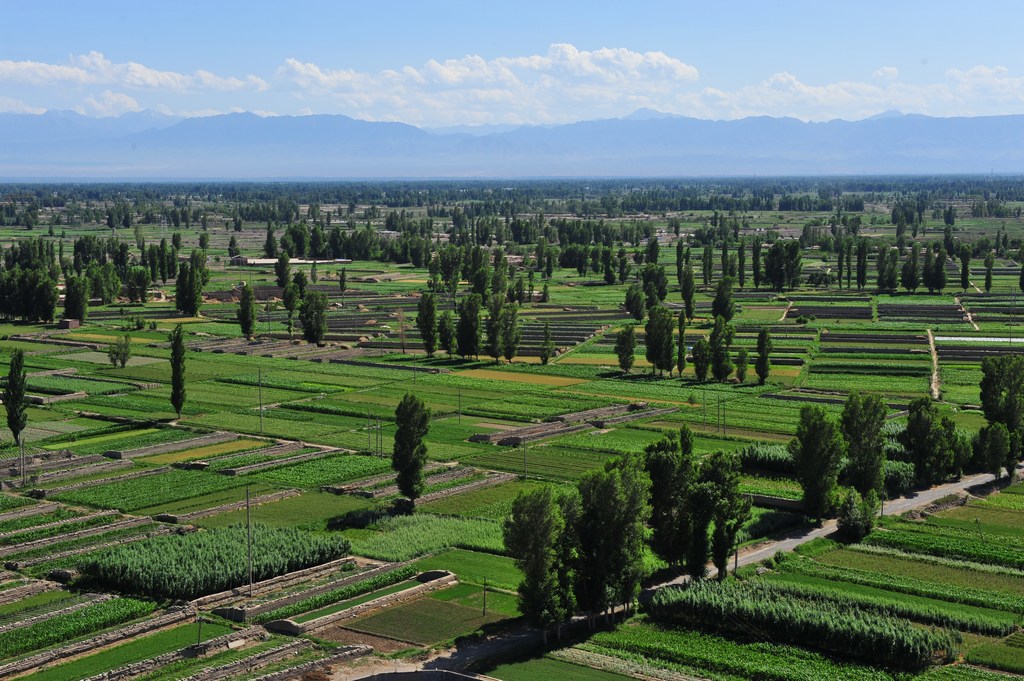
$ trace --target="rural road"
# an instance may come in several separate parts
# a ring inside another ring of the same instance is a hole
[[[524,627],[519,627],[498,637],[474,641],[446,651],[424,661],[367,661],[363,667],[354,669],[340,669],[331,677],[336,681],[347,681],[366,678],[376,672],[432,669],[466,670],[479,661],[504,657],[515,650],[540,645],[541,639],[540,632]],[[898,515],[909,511],[926,507],[949,495],[965,491],[992,482],[995,478],[990,474],[972,474],[957,480],[884,502],[883,515]],[[740,566],[752,565],[771,557],[780,551],[792,551],[797,547],[818,538],[830,535],[837,529],[837,521],[829,520],[819,527],[797,530],[740,553],[738,561]],[[682,575],[671,580],[648,587],[640,596],[641,602],[649,598],[657,589],[686,582],[689,577]],[[717,573],[713,567],[709,565],[709,578]],[[1019,474],[1024,468],[1023,464],[1017,470]]]
[[[949,495],[989,483],[995,480],[993,475],[985,473],[964,476],[956,481],[939,485],[890,500],[884,501],[882,515],[898,515],[909,511],[926,507]],[[829,520],[819,527],[797,530],[780,536],[775,540],[756,546],[748,551],[741,551],[738,561],[739,567],[755,564],[771,557],[779,551],[792,551],[797,547],[818,538],[830,535],[837,529],[837,520]],[[687,581],[688,577],[684,575],[650,587],[644,592],[649,595],[659,588]],[[713,566],[709,566],[709,577],[717,574]],[[1023,464],[1018,466],[1018,473],[1024,468]]]

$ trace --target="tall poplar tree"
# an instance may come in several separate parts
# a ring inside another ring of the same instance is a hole
[[[399,492],[413,503],[422,495],[424,484],[423,470],[427,459],[427,448],[423,440],[429,430],[430,411],[419,398],[407,392],[398,405],[395,412],[396,427],[392,457],[392,467],[397,473],[396,480]]]
[[[170,362],[171,366],[171,403],[179,419],[185,402],[186,393],[185,378],[185,351],[184,334],[182,325],[178,324],[170,334],[171,350]]]

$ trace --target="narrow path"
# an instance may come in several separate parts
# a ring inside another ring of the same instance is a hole
[[[977,331],[980,330],[977,324],[974,322],[973,317],[969,311],[964,307],[961,301],[959,296],[954,296],[954,300],[957,305],[967,321],[972,325],[973,329]]]
[[[783,310],[782,314],[777,323],[781,323],[785,321],[787,317],[793,306],[793,302],[789,301],[786,308]]]
[[[930,385],[932,399],[938,401],[940,397],[940,379],[938,359],[934,336],[930,327],[927,332],[927,334],[933,367]]]

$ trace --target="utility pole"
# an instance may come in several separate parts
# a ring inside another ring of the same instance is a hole
[[[248,568],[249,593],[249,597],[253,597],[253,576],[252,553],[252,532],[251,515],[250,492],[250,486],[246,484],[246,506],[247,538]]]

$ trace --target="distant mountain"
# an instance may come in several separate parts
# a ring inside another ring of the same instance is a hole
[[[123,114],[119,117],[89,117],[73,111],[49,111],[39,115],[33,114],[0,113],[0,140],[15,142],[81,140],[121,137],[147,130],[164,128],[181,121],[181,117],[169,116],[148,110]]]
[[[790,118],[754,117],[729,121],[710,121],[641,110],[623,119],[596,120],[549,127],[527,126],[510,130],[429,132],[406,124],[366,122],[339,115],[261,117],[247,113],[175,120],[144,112],[111,119],[92,119],[66,111],[35,116],[0,114],[0,179],[345,178],[641,176],[982,173],[1024,173],[1024,115],[942,119],[891,111],[865,120],[809,123]]]
[[[524,126],[509,124],[489,124],[487,125],[478,125],[472,126],[468,125],[422,128],[428,132],[439,135],[464,134],[475,136],[482,136],[497,133],[508,132]]]

